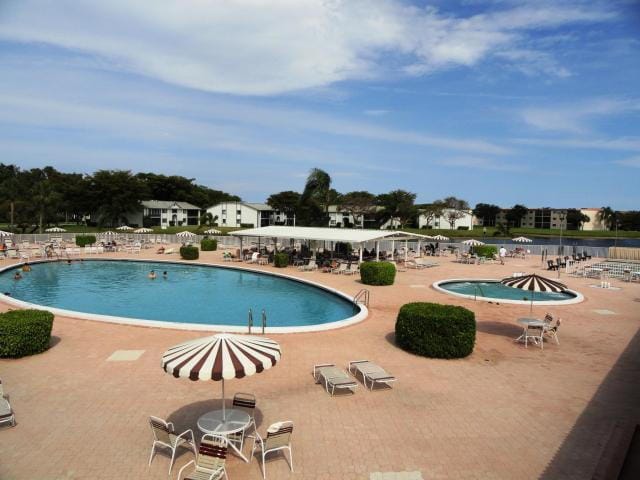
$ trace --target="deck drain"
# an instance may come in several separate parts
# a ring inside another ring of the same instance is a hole
[[[136,361],[144,354],[145,350],[117,350],[111,354],[107,361]]]

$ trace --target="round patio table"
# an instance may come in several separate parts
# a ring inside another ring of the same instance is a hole
[[[207,434],[214,434],[224,436],[242,431],[249,425],[251,418],[246,412],[238,409],[225,409],[223,418],[223,410],[220,409],[209,412],[203,415],[198,419],[197,424],[200,431]],[[228,443],[234,450],[245,462],[250,462],[240,450],[239,450],[233,442]]]
[[[517,323],[523,326],[523,333],[515,340],[516,342],[523,341],[526,335],[527,327],[531,326],[538,327],[544,327],[546,323],[542,320],[530,317],[517,318]]]

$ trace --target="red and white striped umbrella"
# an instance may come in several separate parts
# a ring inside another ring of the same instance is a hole
[[[520,277],[508,277],[502,280],[501,283],[510,287],[532,292],[531,296],[530,313],[532,312],[533,300],[535,292],[545,292],[560,293],[567,290],[567,286],[560,282],[543,277],[536,274],[532,274]]]
[[[172,347],[163,354],[162,361],[162,369],[177,378],[188,378],[193,381],[206,380],[222,381],[222,400],[224,412],[224,379],[243,378],[274,367],[281,357],[281,351],[278,343],[268,338],[253,336],[245,336],[222,333],[190,341]]]

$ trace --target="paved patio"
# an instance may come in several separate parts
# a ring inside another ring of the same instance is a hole
[[[270,336],[282,344],[283,358],[276,368],[256,376],[227,382],[228,397],[237,391],[253,392],[258,398],[257,424],[261,434],[275,420],[294,420],[293,448],[295,473],[289,472],[286,460],[275,455],[267,465],[267,478],[312,480],[405,478],[516,479],[590,479],[606,442],[617,420],[640,419],[640,316],[640,285],[614,282],[621,290],[610,291],[589,287],[595,280],[563,277],[563,281],[586,296],[584,303],[547,309],[563,318],[559,346],[549,342],[543,351],[512,342],[521,333],[515,319],[528,313],[529,306],[491,304],[460,299],[434,291],[430,283],[443,278],[500,278],[516,271],[541,272],[539,256],[524,260],[509,259],[507,265],[461,265],[444,256],[436,268],[398,273],[394,287],[370,287],[372,303],[369,317],[358,325],[326,332]],[[0,376],[16,413],[18,426],[0,429],[0,479],[167,479],[169,459],[160,453],[147,468],[152,436],[146,419],[152,414],[173,420],[179,430],[194,428],[199,415],[219,406],[220,383],[177,380],[162,372],[159,359],[166,348],[204,333],[128,326],[57,317],[54,323],[52,348],[43,354],[17,360],[0,360]],[[411,355],[394,346],[394,323],[400,305],[412,301],[432,301],[466,306],[476,313],[478,333],[474,354],[464,360],[434,360]],[[399,378],[392,390],[368,392],[361,385],[355,395],[332,397],[312,381],[311,370],[315,363],[329,362],[345,365],[350,360],[364,358],[377,361]],[[289,268],[287,273],[318,281],[354,295],[362,286],[356,277],[302,272]],[[261,479],[258,461],[248,464],[231,455],[227,470],[231,479]],[[220,252],[202,252],[200,262],[220,263]],[[173,476],[193,455],[186,451],[177,460]],[[157,256],[148,251],[135,258]],[[537,313],[544,315],[545,307],[534,307]]]

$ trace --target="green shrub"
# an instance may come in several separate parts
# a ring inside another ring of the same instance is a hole
[[[89,245],[95,244],[97,240],[95,235],[77,235],[75,238],[75,242],[77,246],[82,247]]]
[[[203,238],[200,244],[200,247],[202,251],[216,251],[217,249],[217,239],[215,239]]]
[[[276,253],[274,256],[274,266],[279,268],[283,268],[288,266],[289,262],[289,258],[288,254],[284,253]]]
[[[395,329],[396,343],[403,349],[416,354],[433,358],[463,358],[472,353],[474,347],[476,332],[475,316],[473,312],[465,308],[457,306],[418,302],[403,305],[398,314]]]
[[[394,265],[388,262],[365,262],[360,265],[360,271],[362,283],[368,285],[392,285],[394,282],[396,273],[396,269]]]
[[[476,255],[483,257],[491,258],[495,254],[497,254],[497,247],[493,245],[483,245],[479,246],[473,247],[473,249]]]
[[[189,260],[194,260],[199,258],[199,250],[197,247],[193,246],[182,246],[180,249],[180,254],[182,258],[182,259]]]
[[[18,358],[43,352],[49,348],[54,315],[48,311],[36,310],[15,310],[0,314],[0,358]]]

